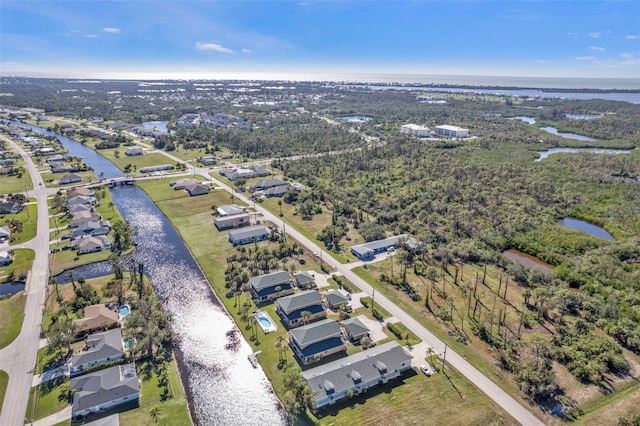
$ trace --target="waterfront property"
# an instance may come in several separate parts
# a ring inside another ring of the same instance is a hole
[[[141,173],[149,173],[153,172],[162,171],[173,170],[174,166],[170,164],[166,164],[162,165],[144,167],[140,168],[139,171]]]
[[[315,290],[306,290],[284,297],[282,297],[276,300],[276,311],[288,328],[293,328],[316,320],[322,318],[326,318],[327,315],[323,305],[323,300],[319,292]]]
[[[353,254],[361,260],[370,260],[374,258],[376,254],[378,254],[387,251],[395,245],[402,238],[406,238],[406,234],[399,235],[380,240],[378,240],[358,245],[352,246],[351,249],[352,254]]]
[[[73,355],[70,362],[70,374],[75,375],[79,374],[90,367],[119,359],[123,357],[123,348],[121,328],[116,328],[108,331],[89,335],[87,339],[85,349],[82,351]]]
[[[75,230],[71,233],[70,238],[72,240],[76,240],[81,238],[85,238],[90,236],[94,237],[108,234],[111,230],[111,226],[109,221],[92,221],[88,222],[85,222],[78,225]]]
[[[258,322],[259,325],[265,334],[272,332],[277,331],[277,326],[272,320],[268,313],[261,311],[255,311],[254,316]]]
[[[128,147],[125,151],[125,155],[130,156],[137,156],[145,154],[144,153],[144,151],[141,147],[135,146],[131,147]]]
[[[71,379],[70,389],[74,390],[72,409],[72,418],[78,419],[92,413],[96,413],[132,401],[139,400],[140,383],[137,377],[134,364],[126,364],[105,369]]]
[[[336,321],[329,319],[323,320],[288,331],[289,344],[293,351],[300,360],[305,365],[316,362],[327,356],[346,350],[346,346],[343,340],[340,325]]]
[[[412,355],[395,341],[390,342],[303,372],[302,376],[307,382],[315,399],[316,405],[319,409],[332,404],[350,395],[359,394],[377,385],[386,383],[390,380],[398,377],[404,372],[411,369]]]
[[[80,319],[74,320],[79,334],[88,333],[101,329],[108,328],[118,323],[119,317],[118,313],[108,308],[103,304],[96,305],[92,305],[84,307],[84,317]]]
[[[188,185],[194,184],[197,182],[191,179],[186,178],[184,179],[180,179],[176,181],[172,181],[168,184],[175,190],[181,190],[185,189]]]
[[[469,131],[468,129],[450,125],[441,125],[435,127],[437,134],[445,136],[455,138],[465,138],[469,137]]]
[[[332,310],[338,310],[341,306],[346,305],[350,302],[349,301],[346,296],[339,291],[331,289],[323,293],[323,298],[325,302],[327,307]]]
[[[219,231],[228,229],[239,228],[248,225],[250,222],[250,215],[247,213],[243,213],[230,216],[222,216],[214,218],[214,224]]]
[[[82,182],[82,176],[78,174],[72,173],[66,175],[58,182],[61,184],[68,184],[73,183]]]
[[[352,318],[349,318],[340,322],[345,337],[350,341],[355,344],[359,343],[361,339],[365,337],[369,337],[370,330],[356,317]]]
[[[406,124],[401,126],[400,133],[412,135],[418,137],[430,137],[431,132],[428,127],[422,126],[415,124]]]
[[[185,186],[185,191],[191,196],[204,195],[209,193],[210,189],[210,187],[206,185],[196,182],[192,183]]]
[[[260,241],[267,240],[269,236],[269,230],[263,226],[258,225],[252,226],[230,231],[228,236],[229,242],[235,245],[242,245]]]
[[[72,219],[69,221],[68,226],[70,228],[76,228],[82,224],[82,223],[95,222],[102,220],[101,215],[95,212],[89,211],[83,211],[74,213]]]
[[[111,247],[111,243],[106,236],[90,236],[88,237],[82,238],[74,240],[72,244],[72,248],[76,250],[78,255],[79,255],[97,252],[110,249]]]
[[[283,271],[276,272],[259,276],[253,277],[249,280],[250,291],[252,295],[258,302],[262,302],[271,300],[291,294],[294,292],[291,277],[288,272]]]

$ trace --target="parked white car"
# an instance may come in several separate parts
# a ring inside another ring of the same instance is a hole
[[[434,372],[430,366],[424,365],[422,365],[418,368],[427,376],[431,376]]]

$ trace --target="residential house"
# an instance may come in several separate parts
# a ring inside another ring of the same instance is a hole
[[[316,288],[315,278],[314,274],[309,272],[303,271],[304,272],[293,273],[293,277],[298,288],[303,289],[311,289]]]
[[[229,216],[238,215],[246,212],[245,211],[245,210],[235,205],[223,205],[225,206],[218,207],[216,210],[217,215],[220,216]]]
[[[165,164],[163,165],[152,166],[144,167],[140,168],[139,171],[141,173],[148,173],[160,171],[173,170],[174,166],[170,164]]]
[[[263,192],[264,197],[270,198],[275,197],[281,197],[288,191],[293,187],[287,183],[286,185],[284,185],[273,187],[268,189]]]
[[[69,228],[77,228],[80,224],[88,222],[93,222],[100,221],[102,218],[100,214],[96,212],[88,212],[79,212],[74,214],[68,225]]]
[[[208,194],[210,190],[210,187],[206,185],[199,183],[194,182],[194,183],[186,185],[185,189],[187,193],[189,193],[190,196],[194,196]]]
[[[91,237],[81,238],[74,240],[72,244],[72,248],[77,250],[77,254],[79,255],[108,250],[111,248],[111,243],[106,236],[89,236]]]
[[[325,319],[308,325],[288,330],[289,344],[302,363],[306,365],[318,361],[327,356],[346,350],[345,342],[343,340],[340,325],[336,321],[329,319]]]
[[[9,226],[0,226],[0,243],[5,241],[9,239],[11,234]]]
[[[231,216],[216,217],[214,220],[214,224],[219,231],[227,229],[238,228],[248,225],[250,222],[250,215],[247,213],[244,213]]]
[[[348,305],[349,301],[346,296],[339,291],[331,289],[323,293],[323,297],[326,304],[329,309],[333,310],[337,310],[343,305]]]
[[[345,337],[350,341],[354,343],[359,343],[361,339],[365,337],[369,337],[369,333],[370,331],[357,317],[353,317],[340,322]]]
[[[20,203],[14,202],[0,202],[0,214],[15,214],[19,213],[22,209],[22,205]]]
[[[89,222],[81,223],[71,234],[69,239],[74,240],[90,236],[94,237],[108,234],[111,230],[110,221],[96,221],[94,222]]]
[[[59,166],[52,167],[51,170],[52,173],[67,173],[75,171],[78,167],[74,165],[57,165]]]
[[[144,151],[141,147],[135,146],[131,147],[128,147],[125,151],[125,155],[130,156],[137,156],[145,154],[144,153]]]
[[[388,249],[393,247],[402,238],[407,238],[406,234],[399,235],[387,238],[358,245],[351,246],[351,252],[361,260],[370,260],[374,258],[376,254],[388,251]]]
[[[76,214],[86,212],[93,212],[94,210],[92,206],[90,205],[80,204],[76,204],[78,205],[69,206],[67,210],[70,214],[75,216]]]
[[[254,298],[261,302],[272,300],[287,295],[292,294],[294,291],[289,273],[285,271],[276,272],[259,276],[253,277],[249,280],[250,292]]]
[[[59,154],[53,154],[55,155],[50,155],[45,158],[45,160],[47,164],[58,163],[62,163],[67,160],[67,157],[63,155]]]
[[[100,329],[109,328],[118,323],[119,317],[119,313],[108,308],[103,304],[99,304],[97,305],[92,305],[84,307],[84,317],[79,319],[75,320],[75,324],[78,330],[78,334],[89,333]]]
[[[66,203],[69,208],[76,205],[95,205],[96,201],[95,197],[91,196],[87,196],[79,195],[78,196],[74,196],[70,198],[68,196],[66,202]]]
[[[284,297],[278,298],[275,302],[277,314],[281,317],[286,326],[290,329],[316,320],[322,318],[326,318],[327,315],[323,305],[323,299],[319,292],[315,290],[306,290]]]
[[[76,375],[81,373],[90,367],[112,361],[122,358],[124,353],[123,349],[122,332],[122,328],[116,328],[105,332],[90,334],[87,339],[85,349],[82,351],[73,355],[70,362],[70,375]]]
[[[169,185],[173,187],[174,190],[181,190],[185,189],[188,185],[196,183],[194,180],[190,179],[178,179],[180,180],[170,182]]]
[[[10,168],[4,167],[0,167],[0,175],[9,175],[11,173],[12,169]]]
[[[84,196],[88,197],[93,196],[95,195],[95,191],[89,188],[77,187],[79,188],[74,188],[67,190],[67,191],[66,195],[68,200],[69,199],[78,196]]]
[[[204,157],[198,157],[197,160],[202,164],[205,166],[208,166],[215,165],[217,161],[217,158],[214,156],[208,156]]]
[[[0,266],[6,266],[12,263],[13,260],[11,254],[7,251],[0,251]]]
[[[412,355],[395,341],[387,343],[355,354],[302,372],[303,379],[308,383],[315,400],[317,408],[322,408],[332,404],[350,395],[363,393],[368,389],[398,377],[404,372],[411,369]]]
[[[269,238],[269,230],[263,226],[257,225],[255,226],[251,226],[229,231],[228,236],[230,242],[235,245],[241,245],[248,244],[254,242],[266,240]]]
[[[250,184],[250,189],[255,190],[264,190],[270,188],[287,184],[287,182],[283,180],[278,178],[273,178],[275,179],[269,179],[256,182],[251,185]]]
[[[73,183],[82,182],[82,176],[78,174],[71,173],[66,175],[61,179],[60,178],[59,184],[68,184]]]
[[[137,377],[134,364],[128,364],[115,366],[71,379],[70,388],[75,391],[72,404],[72,418],[78,419],[92,413],[100,412],[115,406],[139,399],[140,383]]]

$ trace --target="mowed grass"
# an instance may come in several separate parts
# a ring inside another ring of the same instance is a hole
[[[319,420],[320,425],[361,425],[383,422],[393,425],[423,425],[428,416],[430,424],[516,424],[510,417],[470,383],[455,373],[450,373],[454,386],[445,378],[435,375],[432,382],[422,375],[413,374],[399,382],[384,387],[377,391],[371,390],[366,395],[347,402],[341,410],[325,412]],[[255,351],[263,350],[258,359],[278,395],[282,396],[284,392],[282,371],[278,367],[278,351],[275,345],[279,336],[286,336],[286,330],[275,311],[274,303],[259,305],[259,309],[267,312],[278,325],[278,331],[265,335],[258,326],[257,340],[251,340],[252,331],[250,326],[240,318],[239,309],[234,298],[225,298],[224,273],[227,257],[236,250],[227,242],[227,232],[218,232],[213,225],[212,204],[218,206],[230,203],[229,194],[221,190],[214,190],[206,196],[190,197],[182,192],[170,190],[166,182],[145,181],[138,183],[154,200],[178,230],[197,260],[219,298],[233,317],[243,335]],[[290,366],[300,368],[291,351],[287,348],[285,355]],[[246,295],[241,295],[241,304],[247,300]],[[257,308],[251,301],[250,313]],[[259,246],[275,243],[259,242]],[[434,387],[440,379],[442,383]]]
[[[22,274],[24,274],[25,278],[31,268],[35,257],[35,251],[31,249],[14,249],[14,255],[13,262],[10,264],[0,268],[0,283],[5,282],[12,273],[16,279]]]
[[[91,143],[86,145],[95,150],[102,155],[115,164],[119,169],[124,170],[127,165],[131,164],[131,174],[140,174],[139,170],[143,167],[146,167],[165,164],[171,164],[175,166],[175,162],[159,152],[145,150],[144,155],[132,156],[125,155],[125,150],[130,147],[122,145],[116,149],[104,149],[96,150],[95,148],[95,144]],[[116,151],[120,153],[116,156],[115,150]]]
[[[6,220],[19,220],[22,224],[22,232],[12,233],[10,244],[12,245],[16,245],[24,243],[34,238],[37,231],[37,216],[38,212],[36,202],[32,204],[27,204],[23,210],[16,214],[12,214],[0,215],[0,224],[5,225]],[[29,199],[29,203],[35,201],[34,199]]]
[[[63,394],[63,385],[70,379],[62,377],[41,384],[32,388],[30,392],[25,418],[29,421],[33,421],[51,415],[60,411],[69,405],[69,401]]]
[[[2,408],[4,397],[5,396],[8,385],[9,378],[8,374],[4,371],[0,369],[0,413],[2,412]]]
[[[6,194],[23,193],[33,189],[33,184],[28,170],[25,167],[23,170],[23,175],[19,178],[15,175],[0,175],[0,194]]]
[[[26,300],[26,296],[21,292],[11,297],[0,301],[0,349],[4,348],[12,342],[19,334],[23,323],[24,315],[24,311]]]

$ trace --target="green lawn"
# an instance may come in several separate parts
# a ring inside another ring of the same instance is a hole
[[[21,222],[23,227],[22,232],[12,233],[10,244],[15,245],[24,243],[34,238],[37,231],[37,206],[34,202],[33,204],[29,204],[20,212],[16,214],[12,214],[0,215],[0,222],[4,225],[6,220],[17,220]],[[30,202],[35,201],[34,199],[29,199]]]
[[[8,375],[5,371],[1,370],[0,371],[0,414],[2,411],[2,407],[4,398],[8,385],[9,376]]]
[[[29,421],[33,421],[50,415],[62,410],[69,405],[69,402],[62,393],[64,383],[70,380],[62,377],[57,379],[46,382],[31,389],[25,418]]]
[[[81,183],[65,184],[60,184],[59,181],[69,173],[42,173],[42,177],[45,184],[48,188],[59,188],[63,189],[68,187],[72,185],[76,185]],[[82,183],[97,182],[98,180],[97,176],[95,175],[93,171],[90,170],[86,171],[71,172],[74,174],[80,175],[82,178]]]
[[[0,316],[0,350],[8,345],[19,335],[22,325],[24,317],[24,309],[26,300],[26,296],[21,292],[7,299],[0,300],[0,312],[3,312]]]
[[[116,149],[106,149],[96,150],[100,154],[104,156],[122,170],[129,164],[132,166],[130,174],[140,175],[139,170],[143,167],[166,164],[171,164],[175,166],[175,161],[168,158],[159,152],[149,151],[145,151],[145,154],[136,156],[126,156],[124,153],[128,147],[123,145]],[[88,142],[87,146],[93,149],[95,149],[95,145]],[[120,153],[116,157],[116,150]]]
[[[22,193],[34,189],[33,184],[28,169],[23,168],[23,173],[21,177],[17,177],[17,175],[0,175],[0,194],[7,194]],[[15,167],[19,167],[24,164],[24,160],[20,160],[16,163]]]
[[[0,267],[0,283],[7,281],[7,278],[13,273],[14,277],[17,278],[23,273],[25,277],[31,268],[35,257],[35,252],[31,249],[14,249],[14,258],[12,263],[6,266]]]

